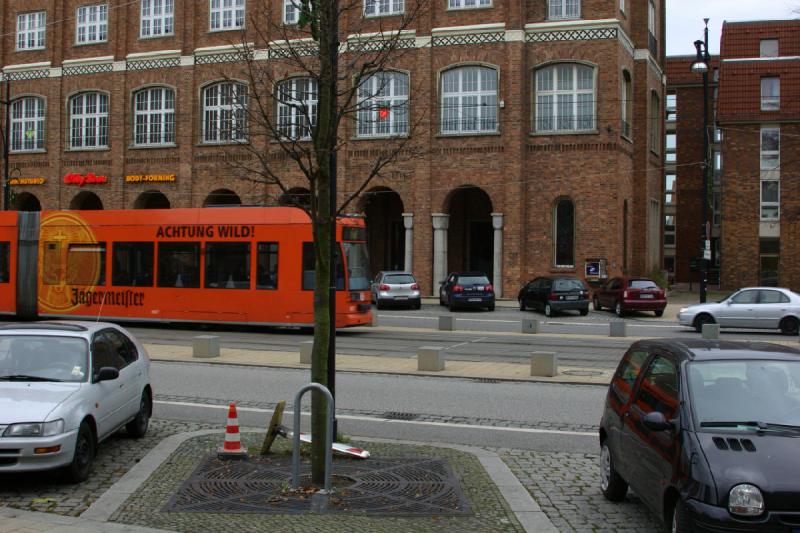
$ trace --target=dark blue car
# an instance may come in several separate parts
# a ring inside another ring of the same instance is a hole
[[[486,308],[490,311],[495,310],[495,296],[493,287],[486,274],[479,272],[456,272],[450,274],[440,286],[439,299],[441,305],[446,305],[451,311],[460,308]]]

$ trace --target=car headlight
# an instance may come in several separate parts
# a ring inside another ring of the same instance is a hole
[[[689,308],[688,307],[684,307],[679,310],[679,313],[682,314],[688,312]]]
[[[761,492],[756,486],[748,484],[741,484],[732,488],[729,495],[729,504],[728,506],[730,513],[742,516],[760,516],[764,511],[764,500]]]
[[[54,421],[43,423],[24,423],[12,424],[7,427],[3,434],[4,437],[44,437],[56,435],[63,433],[64,427],[64,419],[59,419]]]

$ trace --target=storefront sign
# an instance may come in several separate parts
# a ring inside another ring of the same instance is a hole
[[[75,173],[71,173],[64,176],[64,183],[70,185],[77,185],[81,187],[87,184],[104,184],[108,182],[108,178],[106,176],[98,175],[90,172],[85,175]]]
[[[44,185],[46,182],[46,178],[40,177],[32,177],[28,178],[10,178],[8,184],[11,186],[19,186],[40,185]]]
[[[603,258],[593,258],[591,259],[587,259],[585,263],[585,278],[588,280],[596,280],[607,279],[608,275],[607,270],[607,260]]]
[[[125,177],[125,182],[129,183],[150,182],[172,182],[176,181],[176,174],[156,174],[154,175],[129,175]]]

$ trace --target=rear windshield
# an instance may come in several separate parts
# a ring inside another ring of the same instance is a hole
[[[658,289],[659,287],[653,281],[649,280],[631,280],[629,286],[632,289]]]
[[[404,274],[398,275],[388,275],[384,278],[384,282],[388,284],[412,284],[416,282],[412,275]]]
[[[465,285],[479,285],[481,284],[486,285],[490,283],[487,277],[483,276],[460,276],[458,279],[458,283]]]
[[[584,290],[585,288],[583,284],[580,280],[574,279],[560,279],[555,281],[554,285],[553,290],[558,291],[580,290]]]

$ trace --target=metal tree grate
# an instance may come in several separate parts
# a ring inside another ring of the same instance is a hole
[[[384,412],[381,416],[381,418],[392,420],[414,420],[419,418],[419,414],[404,412]]]
[[[335,489],[326,513],[339,514],[376,514],[398,516],[465,516],[473,514],[450,465],[444,460],[421,458],[387,458],[359,461],[337,458],[334,462]],[[253,456],[247,461],[223,461],[211,456],[207,457],[164,507],[161,512],[292,514],[311,512],[311,499],[308,494],[286,491],[291,479],[291,460],[287,457],[269,457]],[[307,462],[302,465],[301,475],[309,475],[310,466]]]

